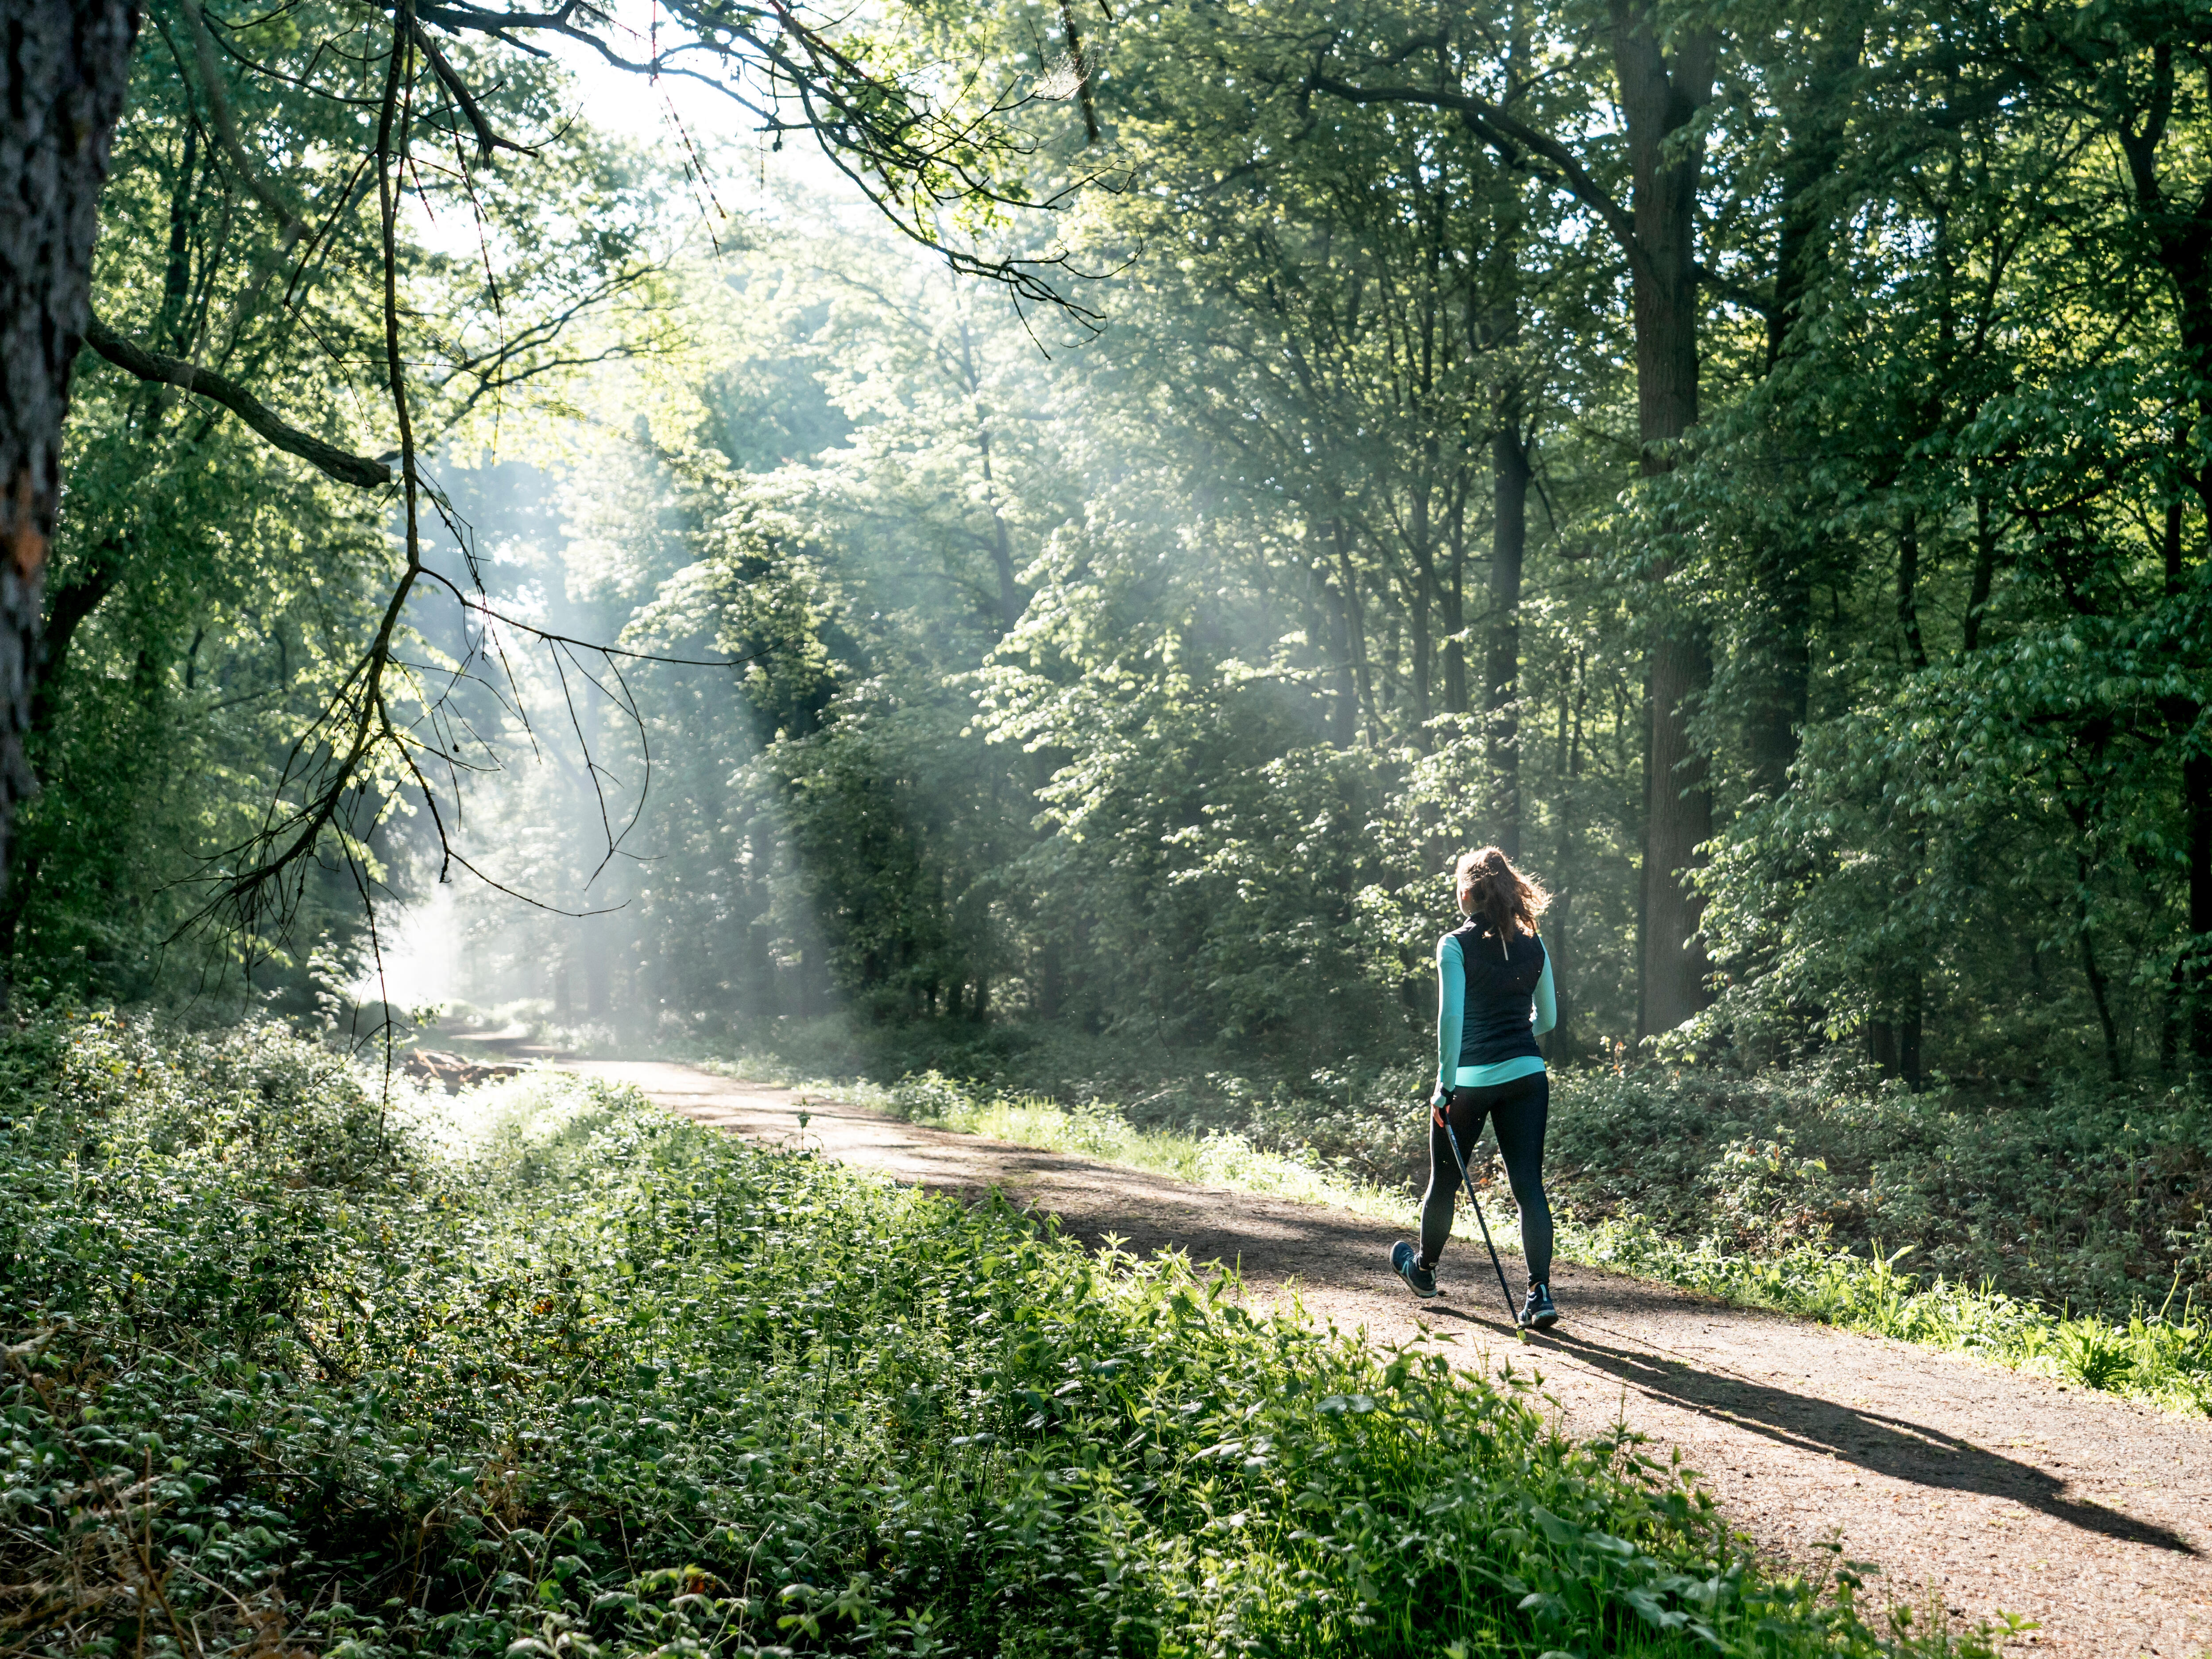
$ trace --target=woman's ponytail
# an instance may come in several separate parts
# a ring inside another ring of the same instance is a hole
[[[1485,919],[1503,939],[1516,930],[1534,934],[1538,918],[1551,900],[1548,893],[1521,874],[1498,847],[1490,846],[1462,855],[1455,869],[1458,906],[1467,915]]]

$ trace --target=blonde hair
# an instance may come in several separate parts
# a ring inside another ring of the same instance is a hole
[[[1490,846],[1463,854],[1456,863],[1455,882],[1457,902],[1463,913],[1487,920],[1502,938],[1509,934],[1509,922],[1522,931],[1534,934],[1538,918],[1551,901],[1547,891],[1520,873],[1498,847]]]

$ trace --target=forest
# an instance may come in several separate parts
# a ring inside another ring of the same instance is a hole
[[[1231,1375],[1312,1467],[1373,1456],[1408,1516],[1444,1514],[1373,1422],[1298,1394],[1301,1366],[1346,1400],[1382,1389],[1350,1347],[1304,1359],[1159,1268],[1030,1240],[1008,1216],[915,1205],[660,1124],[635,1099],[555,1091],[447,1146],[390,1101],[405,1052],[503,1029],[566,1053],[667,1058],[869,1095],[910,1118],[970,1124],[1029,1101],[1097,1144],[1227,1146],[1405,1199],[1425,1175],[1437,975],[1459,853],[1495,845],[1549,889],[1554,1186],[1584,1248],[1698,1288],[1932,1341],[1855,1289],[1895,1261],[1984,1298],[1943,1339],[2197,1412],[2212,1402],[2212,15],[2181,0],[1000,1],[832,8],[699,0],[526,12],[462,0],[9,0],[8,88],[0,618],[4,1307],[17,1469],[96,1461],[62,1393],[111,1388],[118,1467],[179,1454],[163,1534],[206,1592],[163,1575],[120,1521],[97,1546],[27,1522],[0,1550],[10,1574],[142,1587],[0,1616],[0,1648],[343,1652],[1021,1651],[1006,1605],[1052,1607],[1067,1651],[1425,1651],[1438,1604],[1471,1651],[1850,1651],[1954,1638],[1860,1620],[1849,1587],[1770,1584],[1710,1540],[1699,1503],[1584,1447],[1562,1465],[1530,1406],[1390,1361],[1410,1418],[1488,1447],[1481,1571],[1375,1595],[1364,1557],[1244,1561],[1233,1594],[1178,1555],[1231,1506],[1168,1432],[1096,1376]],[[640,1449],[677,1422],[795,1423],[808,1366],[857,1365],[849,1322],[700,1324],[697,1297],[798,1306],[804,1256],[863,1211],[913,1253],[853,1295],[908,1333],[853,1378],[917,1443],[956,1422],[966,1490],[1082,1532],[1084,1602],[1038,1563],[964,1567],[948,1491],[830,1485],[800,1448]],[[876,1536],[811,1557],[786,1527],[782,1614],[702,1516],[741,1492]],[[1096,1503],[986,1455],[1081,1417],[1156,1443],[1084,1464]],[[1003,1354],[927,1322],[962,1296],[1047,1307],[1079,1281],[1100,1301]],[[1053,1401],[1024,1420],[957,1406],[953,1373],[975,1367]],[[407,1577],[346,1516],[422,1530],[472,1504]],[[277,1402],[295,1445],[258,1467],[223,1434]],[[554,1314],[643,1293],[650,1344]],[[477,1247],[513,1266],[507,1302],[453,1277]],[[584,1485],[526,1499],[532,1443]],[[265,1217],[258,1247],[222,1236],[233,1205]],[[102,1160],[142,1192],[64,1179]],[[894,1517],[939,1507],[928,1552]],[[198,1429],[155,1429],[191,1388]],[[136,1502],[86,1479],[95,1517]]]
[[[319,83],[351,15],[292,9],[234,38],[204,14],[143,32],[107,186],[26,752],[40,783],[17,827],[4,925],[16,985],[137,1002],[238,987],[294,1011],[365,961],[361,881],[394,909],[447,881],[499,933],[470,969],[472,1002],[548,1001],[576,1022],[974,1022],[1339,1056],[1385,1050],[1424,1019],[1448,852],[1494,842],[1549,884],[1571,1056],[1627,1045],[1781,1065],[1851,1046],[1906,1081],[2181,1080],[2211,1052],[2212,819],[2201,583],[2212,473],[2199,423],[2212,318],[2202,51],[2182,12],[1844,9],[1814,24],[1731,9],[1630,72],[1595,15],[1395,11],[936,18],[908,49],[979,66],[1018,134],[1022,200],[941,234],[1054,297],[969,275],[803,183],[684,174],[681,149],[599,138],[571,118],[552,67],[501,60],[479,117],[532,142],[471,166],[434,60],[392,232],[417,506],[396,528],[390,393],[375,375],[382,269],[356,126],[375,82]],[[332,782],[318,766],[410,557],[379,729],[293,866],[270,875]],[[282,442],[184,379],[183,363],[252,402]],[[532,932],[463,868],[549,907]]]

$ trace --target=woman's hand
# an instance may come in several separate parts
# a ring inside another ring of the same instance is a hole
[[[1446,1114],[1450,1105],[1452,1097],[1450,1091],[1441,1091],[1432,1100],[1431,1106],[1432,1125],[1437,1127],[1448,1127]]]

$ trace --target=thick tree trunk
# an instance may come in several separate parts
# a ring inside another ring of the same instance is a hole
[[[1646,6],[1613,0],[1613,46],[1633,181],[1632,273],[1639,430],[1647,477],[1671,468],[1670,446],[1698,420],[1699,293],[1694,242],[1696,198],[1704,147],[1684,132],[1711,95],[1716,52],[1713,37],[1693,28],[1675,34],[1671,63]],[[1699,845],[1711,835],[1711,808],[1704,762],[1687,730],[1693,704],[1710,678],[1710,649],[1702,630],[1690,618],[1655,617],[1652,654],[1650,811],[1646,826],[1641,1028],[1646,1034],[1672,1029],[1706,1005],[1708,961],[1698,936],[1701,908],[1686,883]]]
[[[36,684],[45,574],[59,505],[61,445],[73,363],[89,321],[89,278],[98,203],[114,127],[123,107],[139,13],[127,0],[0,0],[0,885],[4,883],[14,810],[34,784],[23,747]]]
[[[1698,935],[1701,906],[1686,881],[1698,847],[1711,833],[1711,797],[1705,787],[1705,762],[1690,739],[1685,711],[1709,675],[1710,661],[1704,637],[1691,627],[1678,625],[1659,638],[1651,657],[1651,720],[1646,851],[1643,1031],[1646,1034],[1672,1030],[1706,1006],[1708,961]]]

